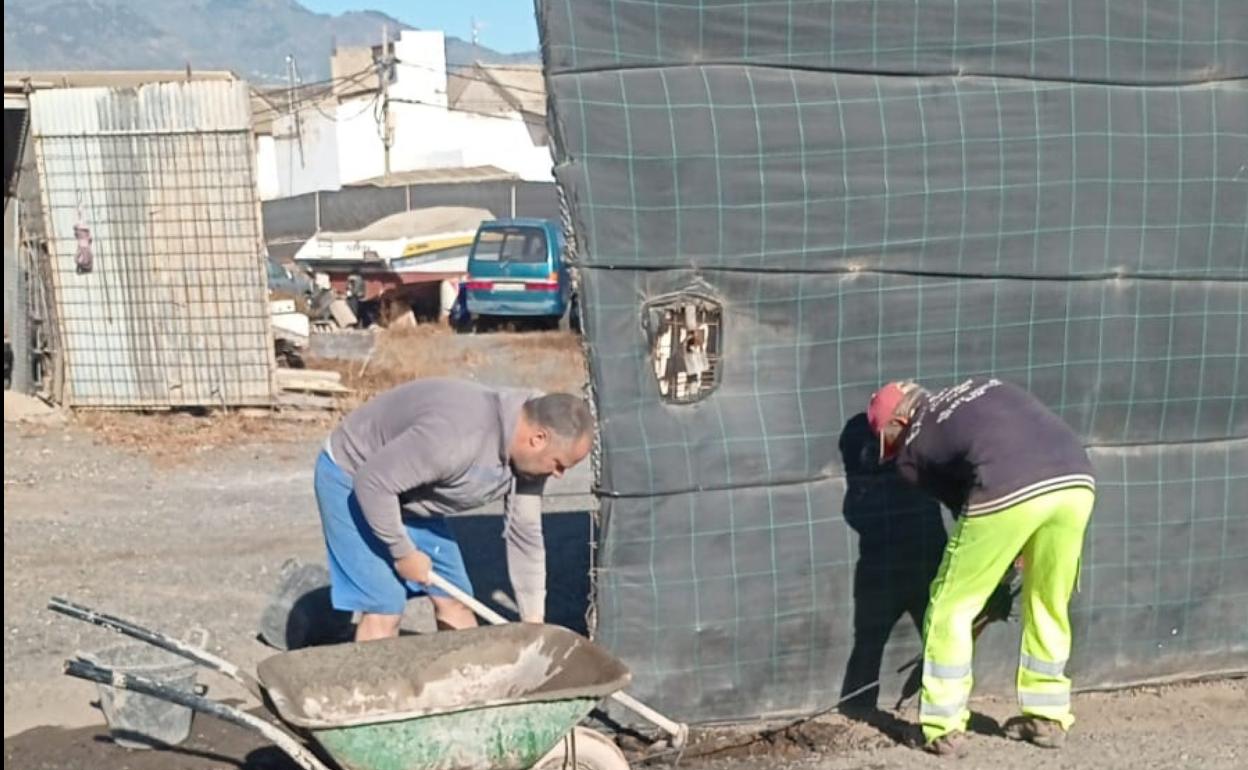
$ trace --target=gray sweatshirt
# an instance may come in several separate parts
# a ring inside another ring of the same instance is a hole
[[[510,578],[523,620],[543,620],[546,591],[545,551],[541,525],[541,499],[545,480],[516,477],[507,454],[525,402],[541,393],[514,389],[493,389],[465,380],[425,379],[400,386],[377,396],[347,416],[328,438],[327,447],[334,462],[353,478],[355,494],[368,523],[396,561],[416,550],[403,525],[403,516],[426,517],[461,513],[506,497],[504,534]]]

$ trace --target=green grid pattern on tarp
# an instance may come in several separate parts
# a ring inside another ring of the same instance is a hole
[[[893,672],[918,649],[915,628],[944,539],[941,510],[872,466],[859,415],[871,390],[885,379],[914,376],[936,387],[979,373],[1005,377],[1036,392],[1086,438],[1097,470],[1099,492],[1075,614],[1077,646],[1071,669],[1081,684],[1130,682],[1168,673],[1217,670],[1248,665],[1248,238],[1248,15],[1226,3],[1184,3],[1182,11],[1093,3],[612,2],[539,2],[557,165],[582,283],[587,343],[600,428],[604,531],[598,577],[599,636],[634,669],[637,694],[683,719],[706,720],[808,712],[882,676],[882,691],[896,693],[906,675]],[[724,307],[721,381],[706,401],[675,407],[660,400],[643,323],[649,302],[683,293],[714,297]],[[1009,690],[1017,647],[1017,627],[990,630],[977,657],[977,680],[986,689]]]
[[[545,63],[550,73],[643,67],[745,63],[798,69],[901,74],[943,74],[1011,76],[1040,79],[1148,84],[1177,83],[1240,77],[1248,70],[1248,17],[1236,0],[1182,0],[1175,2],[1122,3],[1117,0],[992,0],[971,3],[964,0],[848,0],[538,0]]]
[[[908,495],[891,480],[863,472],[827,481],[604,501],[608,526],[599,578],[600,641],[626,661],[634,673],[633,693],[659,708],[686,719],[723,720],[817,710],[883,675],[884,695],[896,695],[907,675],[896,670],[919,651],[915,623],[944,541],[939,508]],[[1068,670],[1078,685],[1121,684],[1169,674],[1243,669],[1248,649],[1248,519],[1242,512],[1248,489],[1248,440],[1139,449],[1093,449],[1092,456],[1098,479],[1098,502],[1086,543],[1082,585],[1071,606],[1076,645]],[[1018,648],[1018,624],[991,626],[976,648],[976,681],[980,692],[1011,693]]]
[[[560,135],[573,160],[560,168],[560,180],[575,192],[577,232],[586,266],[662,268],[674,265],[775,271],[900,270],[956,274],[1076,277],[1131,275],[1244,278],[1244,217],[1248,202],[1241,166],[1248,153],[1248,88],[1243,81],[1157,88],[980,78],[909,78],[717,66],[569,74],[552,79]]]

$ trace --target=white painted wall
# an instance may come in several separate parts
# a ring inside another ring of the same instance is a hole
[[[338,140],[337,123],[309,107],[299,112],[297,125],[295,116],[285,115],[274,118],[273,129],[279,197],[289,197],[319,190],[335,190],[341,187],[338,160]]]
[[[532,181],[552,181],[552,160],[549,147],[542,145],[535,146],[523,119],[517,115],[495,117],[421,106],[395,105],[396,119],[395,145],[392,150],[392,169],[407,170],[492,165],[516,174],[522,179]]]
[[[370,96],[356,98],[340,103],[335,110],[336,121],[338,184],[347,184],[381,176],[384,172],[384,147],[381,130],[379,101]],[[395,165],[391,170],[400,170]]]
[[[521,116],[485,116],[447,109],[447,87],[444,34],[440,31],[404,31],[393,48],[399,62],[390,90],[394,142],[391,148],[391,172],[492,165],[531,181],[550,181],[552,162],[549,146],[535,146]],[[262,199],[290,197],[318,190],[338,190],[342,185],[382,176],[385,168],[380,109],[372,96],[356,98],[334,106],[306,106],[300,113],[302,153],[292,117],[280,117],[274,121],[272,143],[258,142],[258,173]]]
[[[269,200],[280,197],[282,193],[278,175],[277,148],[274,138],[270,135],[258,135],[256,139],[256,151],[257,155],[256,170],[258,192],[261,200]]]
[[[392,98],[411,100],[445,108],[447,104],[447,82],[444,32],[437,30],[426,30],[422,31],[404,30],[399,39],[393,45],[395,57],[398,63],[395,74],[395,82],[391,84],[390,93]]]
[[[529,181],[553,181],[552,169],[553,162],[549,146],[535,145],[524,121],[518,114],[506,119],[476,115],[460,112],[451,112],[449,116],[451,124],[450,132],[453,136],[464,137],[464,166],[493,165],[516,174],[522,179]]]

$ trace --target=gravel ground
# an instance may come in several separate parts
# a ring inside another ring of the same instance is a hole
[[[4,567],[5,767],[56,770],[73,768],[199,770],[227,767],[274,770],[290,768],[279,754],[246,731],[199,716],[193,741],[176,754],[126,751],[108,743],[92,686],[60,675],[60,664],[68,655],[113,644],[116,636],[45,611],[46,599],[57,594],[178,633],[200,625],[212,632],[212,649],[248,669],[273,652],[255,639],[257,622],[285,558],[319,561],[322,547],[311,492],[311,466],[321,430],[292,424],[290,441],[264,440],[214,449],[174,462],[108,446],[80,426],[27,427],[5,424]],[[1235,681],[1079,697],[1080,721],[1065,752],[1046,753],[993,736],[994,726],[1011,716],[1010,703],[988,699],[977,704],[980,730],[961,766],[974,770],[1014,767],[1102,770],[1108,768],[1200,768],[1238,770],[1248,764],[1248,682]],[[908,731],[896,725],[871,726],[833,717],[792,740],[755,745],[691,764],[731,770],[801,767],[816,770],[937,768],[941,762],[904,746]],[[589,524],[585,514],[570,512],[549,517],[547,529],[552,569],[562,587],[552,595],[551,612],[559,621],[576,627],[583,613]],[[496,516],[472,517],[463,532],[481,545],[470,566],[486,596],[505,586]],[[559,509],[583,508],[588,479],[583,472],[560,489]],[[206,673],[212,696],[255,707],[242,691]],[[428,616],[416,601],[405,624],[415,630],[427,628]]]
[[[201,715],[190,741],[175,752],[131,752],[110,744],[98,710],[94,686],[61,675],[64,658],[113,644],[119,637],[45,610],[47,599],[57,594],[180,635],[200,626],[211,632],[211,649],[249,670],[273,651],[256,639],[259,618],[285,560],[324,561],[311,484],[312,462],[331,419],[296,422],[210,418],[119,416],[4,424],[4,689],[5,767],[14,769],[189,770],[232,768],[287,770],[294,767],[259,737]],[[976,735],[960,766],[973,770],[1023,767],[1074,770],[1201,768],[1235,770],[1248,766],[1248,682],[1240,680],[1077,697],[1078,724],[1063,752],[1044,752],[1000,738],[998,725],[1012,714],[1012,703],[994,700],[977,701]],[[906,746],[913,736],[906,714],[861,723],[835,715],[774,742],[754,742],[683,764],[729,770],[766,770],[788,767],[822,770],[939,768],[944,762]],[[583,465],[552,490],[555,514],[545,519],[552,584],[548,613],[550,620],[583,630],[589,563],[588,469]],[[464,519],[458,528],[479,594],[485,599],[507,590],[498,512],[486,510]],[[489,338],[462,344],[488,381],[504,382],[513,376],[499,370]],[[203,674],[213,697],[254,709],[259,704],[218,676]],[[513,379],[540,386],[541,356],[525,355]],[[429,629],[428,605],[413,601],[404,625],[413,631]],[[576,379],[565,365],[562,381]]]

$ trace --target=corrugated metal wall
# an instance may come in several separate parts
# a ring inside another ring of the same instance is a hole
[[[77,407],[132,408],[264,405],[273,401],[273,350],[267,303],[247,87],[243,82],[158,83],[134,89],[68,89],[37,92],[31,96],[31,129],[42,187],[53,285],[65,373],[64,403]],[[75,225],[86,225],[92,235],[93,270],[81,273],[76,264]]]

